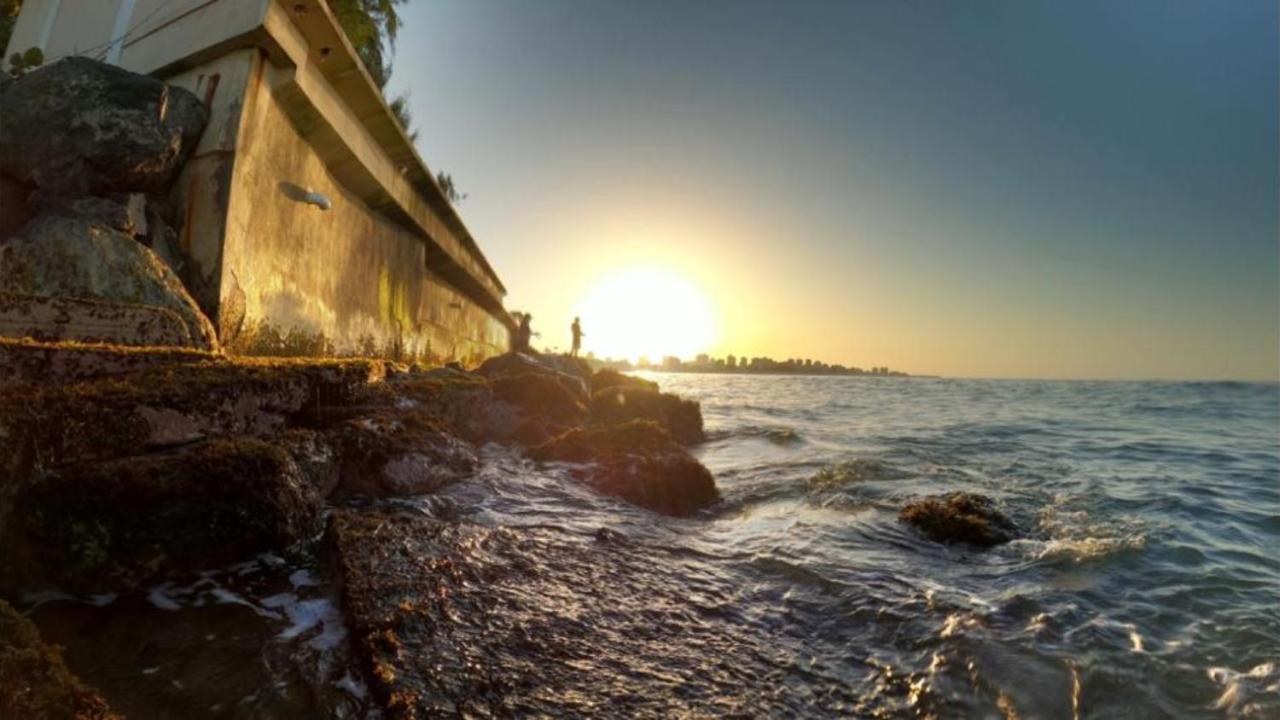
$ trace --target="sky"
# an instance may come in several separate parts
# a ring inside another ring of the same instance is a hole
[[[583,314],[584,349],[658,352],[681,337],[678,351],[790,358],[962,377],[1280,379],[1280,243],[1278,229],[1277,2],[1272,0],[1196,1],[823,2],[527,0],[412,0],[403,9],[390,94],[408,92],[421,155],[433,171],[448,171],[466,197],[458,210],[508,289],[507,308],[531,312],[543,346],[566,348],[573,314]],[[637,277],[653,278],[668,298],[625,296]]]

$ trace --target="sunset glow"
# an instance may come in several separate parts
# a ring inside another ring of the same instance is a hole
[[[661,266],[636,266],[606,272],[575,307],[575,314],[580,316],[585,333],[583,348],[599,357],[625,358],[633,361],[644,355],[655,361],[667,355],[690,357],[706,350],[716,341],[719,323],[712,303],[698,286],[677,272]]]

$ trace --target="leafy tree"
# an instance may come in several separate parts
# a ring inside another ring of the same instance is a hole
[[[437,173],[437,182],[447,199],[452,203],[456,205],[468,197],[466,193],[459,192],[451,174],[442,171]]]
[[[396,6],[403,4],[407,0],[329,0],[331,9],[372,77],[380,89],[384,89],[391,76],[391,63],[396,37],[401,26]],[[411,130],[412,118],[407,105],[408,95],[401,95],[391,100],[389,106],[412,141],[416,141],[417,133]]]
[[[8,45],[17,17],[22,5],[22,0],[0,0],[0,54],[3,54],[4,49]]]
[[[328,0],[332,11],[372,77],[380,88],[385,86],[391,75],[391,57],[394,51],[396,38],[401,25],[397,10],[406,0]]]

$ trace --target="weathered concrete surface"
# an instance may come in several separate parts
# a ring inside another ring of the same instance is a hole
[[[317,535],[321,499],[286,450],[258,439],[227,438],[189,446],[175,452],[145,455],[64,467],[33,479],[18,489],[14,499],[14,511],[3,528],[4,557],[0,562],[0,576],[11,589],[49,581],[69,588],[134,587],[154,576],[237,560],[257,553],[285,551]]]
[[[18,234],[0,246],[0,293],[34,296],[79,298],[140,305],[170,310],[181,319],[187,333],[185,341],[177,344],[198,349],[217,349],[217,340],[213,328],[172,270],[151,251],[121,231],[81,218],[47,215],[32,220]]]
[[[369,207],[358,191],[335,180],[328,146],[306,137],[286,113],[274,88],[287,73],[260,60],[265,65],[246,90],[246,129],[240,132],[230,194],[226,236],[222,250],[219,325],[233,352],[248,354],[314,353],[319,350],[434,362],[457,359],[472,365],[507,348],[507,330],[500,318],[432,271],[424,239],[390,216]],[[302,201],[308,191],[323,194],[332,204],[326,211]]]
[[[59,195],[78,196],[106,191],[164,190],[203,129],[208,114],[192,94],[154,79],[85,58],[71,56],[41,68],[4,87],[0,100],[0,171],[19,181]]]
[[[23,338],[46,342],[70,341],[133,346],[159,346],[182,347],[191,345],[190,330],[180,315],[168,308],[67,297],[44,297],[0,293],[0,337]],[[0,378],[1,385],[11,378]]]
[[[118,720],[119,716],[111,712],[105,700],[82,683],[65,666],[60,650],[43,642],[36,627],[7,603],[0,599],[0,717],[25,720]]]

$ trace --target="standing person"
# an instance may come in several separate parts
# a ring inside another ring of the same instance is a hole
[[[530,324],[532,316],[528,312],[521,315],[520,323],[516,330],[513,351],[526,353],[530,353],[530,344],[532,333]]]
[[[572,344],[571,357],[577,357],[581,346],[581,339],[584,334],[581,329],[579,317],[575,317],[571,326],[572,340]]]

